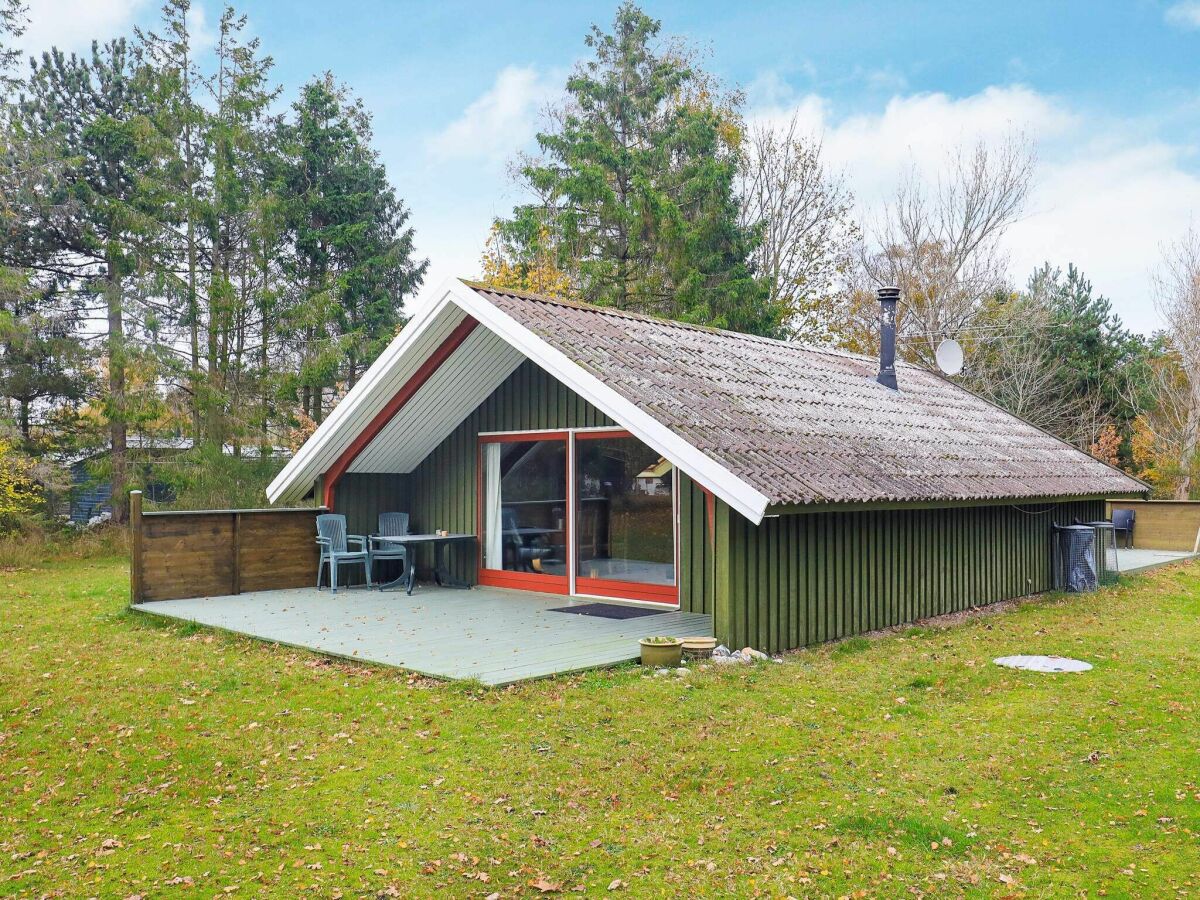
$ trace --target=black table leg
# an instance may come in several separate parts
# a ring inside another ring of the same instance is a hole
[[[472,586],[469,583],[452,578],[449,571],[449,551],[450,541],[439,541],[435,546],[435,561],[434,576],[438,586],[462,589],[468,589]]]
[[[416,575],[415,555],[416,547],[410,544],[406,557],[406,574],[407,578],[406,591],[408,595],[411,595],[416,585]]]

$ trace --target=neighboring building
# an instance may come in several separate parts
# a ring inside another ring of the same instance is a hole
[[[69,460],[64,463],[70,475],[71,489],[55,506],[57,511],[66,516],[76,525],[85,525],[92,519],[105,514],[111,514],[111,482],[106,478],[95,474],[96,470],[103,471],[110,452],[106,447]],[[155,464],[162,463],[191,449],[193,445],[192,439],[182,436],[161,437],[135,434],[129,436],[128,449],[131,471],[135,472],[140,483],[144,502],[156,505],[167,505],[175,502],[175,494],[171,486],[155,478]],[[241,455],[248,460],[258,460],[258,446],[241,447]],[[290,457],[290,448],[272,448],[273,455],[281,459]],[[233,455],[234,448],[227,444],[222,451],[227,455]]]
[[[85,525],[91,520],[111,512],[111,483],[107,478],[94,474],[98,470],[103,470],[110,451],[104,447],[67,460],[64,465],[70,473],[71,488],[61,502],[65,509],[57,503],[58,509],[76,525]],[[133,434],[127,439],[130,463],[143,483],[145,501],[153,503],[170,503],[175,497],[169,486],[152,478],[153,463],[188,450],[191,446],[190,439],[179,436],[161,437]]]
[[[661,457],[636,476],[636,489],[643,493],[651,495],[672,490],[672,483],[668,475],[674,468],[671,462]]]
[[[728,644],[778,651],[1050,589],[1052,524],[1103,518],[1105,498],[1144,496],[1146,486],[921,367],[896,364],[897,391],[878,383],[879,360],[451,281],[434,294],[268,488],[270,501],[296,501],[316,489],[327,507],[348,515],[352,532],[370,532],[380,511],[408,511],[415,531],[451,530],[478,534],[478,549],[455,560],[458,576],[491,586],[673,606],[714,616],[715,634]]]

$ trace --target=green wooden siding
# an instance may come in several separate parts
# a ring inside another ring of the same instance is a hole
[[[679,473],[678,487],[679,509],[680,570],[678,574],[680,586],[680,607],[684,611],[713,615],[714,610],[714,578],[715,546],[708,524],[705,492],[685,473]]]
[[[716,499],[711,528],[704,490],[683,473],[678,476],[681,610],[713,615],[716,635],[732,648],[751,645],[774,653],[1050,589],[1050,525],[1104,518],[1103,500],[1052,503],[793,513],[767,518],[757,527]],[[347,514],[351,532],[373,532],[377,513],[390,509],[410,511],[414,530],[477,531],[478,434],[485,432],[614,426],[611,420],[531,362],[524,363],[410,474],[347,474],[335,493],[336,510]],[[460,546],[450,561],[456,577],[476,580],[477,550]]]
[[[749,645],[771,652],[809,645],[1051,589],[1050,565],[1051,525],[1104,518],[1103,500],[1063,503],[801,514],[767,518],[757,527],[718,501],[717,510],[718,559],[713,571],[717,636],[733,647]]]
[[[483,432],[595,427],[616,425],[612,420],[534,364],[526,361],[413,471],[411,478],[413,528],[425,531],[440,529],[475,533],[478,529],[477,511],[478,435]],[[455,554],[452,564],[456,577],[474,580],[476,576],[476,552],[463,549]]]
[[[406,511],[411,505],[410,480],[408,476],[388,473],[347,473],[340,479],[335,492],[336,511],[347,515],[347,526],[350,534],[366,535],[377,531],[379,513],[394,511]]]

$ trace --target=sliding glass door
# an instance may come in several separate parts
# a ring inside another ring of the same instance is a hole
[[[480,583],[493,586],[677,604],[675,472],[672,465],[626,432],[614,430],[569,431],[480,436],[480,518],[481,552]]]
[[[677,603],[675,555],[674,467],[658,454],[628,434],[584,432],[576,434],[574,478],[576,510],[576,593],[670,603]]]
[[[564,593],[569,591],[568,564],[568,497],[567,438],[564,433],[532,436],[508,435],[482,439],[480,449],[481,464],[482,558],[480,582],[499,586]]]

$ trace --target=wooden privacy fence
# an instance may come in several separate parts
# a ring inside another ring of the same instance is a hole
[[[1107,502],[1109,518],[1115,509],[1126,509],[1134,511],[1136,515],[1133,543],[1134,548],[1194,552],[1200,552],[1200,501],[1159,501],[1116,500]]]
[[[315,584],[318,555],[315,539],[315,517],[323,508],[143,512],[141,492],[133,491],[130,500],[131,556],[131,603],[234,594]]]

